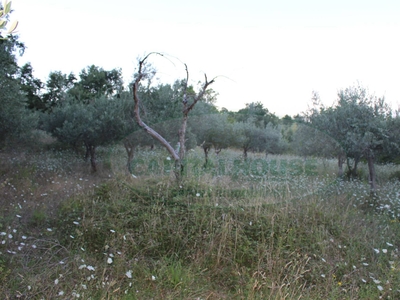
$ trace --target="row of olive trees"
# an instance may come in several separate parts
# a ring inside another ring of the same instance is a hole
[[[365,160],[368,164],[371,193],[376,193],[376,175],[375,168],[376,160],[382,156],[395,157],[399,155],[399,116],[393,116],[390,108],[384,100],[368,93],[367,89],[360,86],[354,86],[339,91],[336,103],[329,107],[322,105],[317,93],[313,95],[314,105],[305,115],[303,124],[294,135],[294,145],[302,155],[315,155],[329,157],[336,157],[338,161],[338,175],[343,176],[343,164],[346,163],[348,177],[353,178],[357,177],[357,168],[360,161]]]

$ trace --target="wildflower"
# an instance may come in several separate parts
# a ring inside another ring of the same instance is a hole
[[[252,221],[251,222],[250,220],[249,225],[252,226]]]
[[[385,243],[389,246],[393,246],[393,244],[387,242]]]
[[[321,274],[321,277],[325,278],[325,274]]]
[[[378,255],[380,253],[379,249],[374,249],[374,250]]]
[[[387,253],[387,249],[382,249],[382,252],[386,254]]]
[[[338,282],[338,286],[341,286],[342,284],[342,282]]]
[[[165,158],[170,161],[172,159],[169,157]]]
[[[56,278],[54,282],[55,284],[56,286],[59,282],[58,278],[57,280]]]
[[[370,264],[366,263],[363,263],[364,266],[368,266]]]
[[[109,264],[112,264],[113,261],[111,257],[110,256],[107,260],[108,265]]]
[[[155,281],[156,279],[156,278],[153,274],[152,276],[152,280]]]
[[[128,278],[132,278],[132,270],[128,270],[125,274]]]
[[[21,216],[17,214],[16,216],[17,218],[21,218]]]
[[[51,232],[53,230],[51,228],[47,228],[47,231]]]
[[[379,284],[381,282],[379,280],[373,279],[373,280],[375,284]]]
[[[200,197],[200,193],[196,193],[196,197]]]
[[[27,237],[23,235],[21,238],[23,239],[27,239]]]
[[[379,285],[377,287],[381,292],[383,289],[383,287]]]
[[[92,266],[87,266],[87,269],[91,271],[95,271],[95,268]]]
[[[82,269],[88,267],[84,264],[82,265],[81,265],[77,268]]]
[[[74,220],[73,224],[78,225],[79,225],[79,222],[75,221]]]
[[[58,296],[63,296],[64,295],[64,291],[60,291],[58,294]]]
[[[323,262],[327,262],[326,261],[323,257],[322,260]]]
[[[116,233],[114,232],[116,231],[111,229],[110,232],[112,233]]]
[[[364,283],[368,282],[364,279],[362,279],[362,282]]]

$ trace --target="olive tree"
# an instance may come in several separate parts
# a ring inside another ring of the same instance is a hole
[[[376,189],[376,181],[375,162],[377,154],[383,150],[383,146],[389,135],[387,124],[387,120],[391,112],[383,97],[379,98],[373,95],[370,95],[366,89],[360,86],[354,86],[339,91],[337,103],[333,106],[326,109],[320,105],[319,111],[315,111],[310,120],[317,128],[325,132],[339,143],[346,155],[349,176],[357,176],[357,165],[362,158],[366,159],[368,164],[371,193],[375,193]]]
[[[96,158],[96,147],[111,144],[121,140],[128,135],[128,133],[133,131],[133,123],[126,114],[130,112],[132,107],[129,102],[116,99],[108,99],[103,97],[93,100],[90,104],[74,101],[67,101],[53,109],[51,113],[44,116],[45,129],[60,141],[75,147],[79,146],[83,144],[86,149],[86,158],[90,158],[91,165],[93,173],[97,171]]]
[[[213,146],[217,154],[223,149],[227,148],[232,145],[233,139],[233,125],[228,120],[228,114],[223,114],[215,113],[213,114],[209,114],[196,116],[190,119],[190,126],[192,129],[194,134],[196,135],[197,145],[202,148],[205,156],[205,167],[208,163],[208,153]]]

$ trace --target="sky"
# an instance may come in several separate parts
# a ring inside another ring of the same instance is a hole
[[[121,67],[126,85],[132,80],[137,64],[137,59],[151,52],[162,52],[166,57],[152,56],[150,62],[158,69],[159,83],[171,83],[177,79],[185,78],[184,62],[189,68],[190,84],[196,85],[204,79],[204,73],[210,79],[216,77],[215,83],[211,87],[219,94],[216,106],[236,111],[244,107],[246,103],[261,102],[271,112],[281,117],[287,114],[293,116],[306,110],[311,104],[312,91],[318,92],[324,105],[332,105],[337,98],[337,91],[359,83],[378,97],[384,96],[387,102],[396,110],[400,103],[400,0],[279,0],[249,0],[245,1],[205,0],[200,1],[180,0],[115,0],[111,1],[97,0],[13,0],[11,19],[19,20],[18,35],[27,48],[19,63],[31,62],[36,77],[45,82],[52,71],[72,72],[76,75],[89,65],[95,65],[107,70]]]

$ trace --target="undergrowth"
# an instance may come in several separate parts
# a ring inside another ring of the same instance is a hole
[[[187,165],[188,171],[182,182],[177,183],[164,173],[143,175],[135,179],[123,172],[117,173],[110,161],[105,171],[114,175],[94,181],[92,177],[75,174],[69,176],[63,171],[60,181],[77,184],[83,188],[56,194],[52,197],[33,194],[30,205],[26,195],[29,187],[36,187],[28,171],[19,173],[24,182],[24,196],[19,196],[17,177],[10,175],[12,168],[3,174],[8,179],[1,188],[9,197],[11,209],[0,220],[0,293],[8,299],[231,299],[400,299],[400,263],[398,250],[400,245],[400,226],[398,220],[398,184],[394,182],[383,183],[379,198],[373,199],[368,195],[368,182],[336,180],[317,160],[302,165],[298,159],[275,157],[268,163],[257,162],[239,172],[237,158],[225,161],[224,174],[217,174],[221,169],[217,157],[210,169],[190,168],[190,163],[202,159],[192,152]],[[168,161],[151,153],[146,163],[153,160],[152,167]],[[59,201],[51,214],[45,208],[50,206],[44,199]],[[37,172],[30,164],[24,164],[26,170]],[[25,207],[31,207],[29,214],[24,212]],[[49,180],[49,186],[57,185]]]

